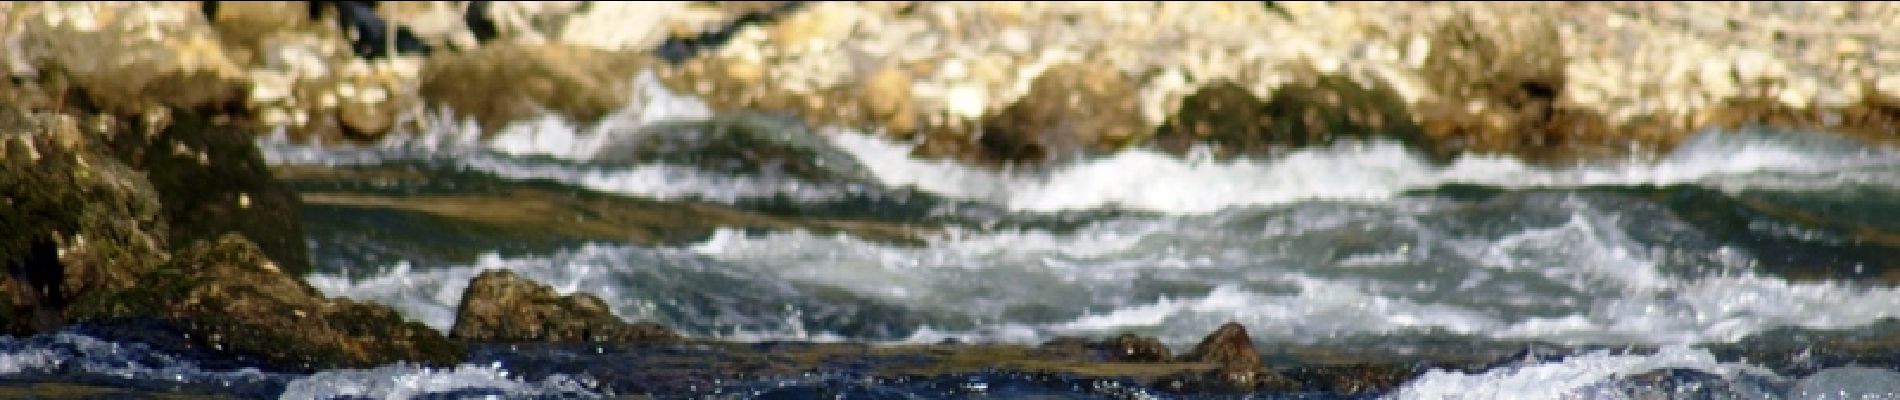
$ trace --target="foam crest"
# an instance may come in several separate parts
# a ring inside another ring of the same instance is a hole
[[[1399,143],[1387,141],[1353,142],[1296,151],[1279,158],[1218,161],[1198,156],[1179,158],[1144,149],[1129,150],[1035,174],[994,171],[943,160],[910,159],[908,146],[865,135],[841,132],[832,136],[834,142],[862,160],[879,180],[890,186],[911,186],[953,198],[997,203],[1019,211],[1058,211],[1108,207],[1191,214],[1208,213],[1231,207],[1282,205],[1305,200],[1386,200],[1409,190],[1428,189],[1447,184],[1476,184],[1515,188],[1710,183],[1733,190],[1760,186],[1812,188],[1817,177],[1841,183],[1879,181],[1859,178],[1867,175],[1892,176],[1900,158],[1891,152],[1842,144],[1816,134],[1773,134],[1749,131],[1729,133],[1707,132],[1685,142],[1677,151],[1656,160],[1634,158],[1613,163],[1554,168],[1534,166],[1511,156],[1465,155],[1444,166],[1435,165]],[[1733,178],[1765,174],[1771,176],[1739,180]]]
[[[1649,355],[1615,354],[1608,351],[1597,351],[1569,357],[1553,362],[1528,362],[1518,365],[1497,368],[1479,373],[1469,374],[1435,369],[1406,384],[1388,398],[1397,399],[1557,399],[1580,398],[1620,398],[1619,393],[1602,391],[1614,380],[1647,372],[1668,369],[1690,369],[1728,377],[1747,375],[1773,377],[1772,372],[1751,365],[1719,362],[1709,351],[1681,346],[1666,346]]]
[[[375,398],[386,399],[411,398],[433,394],[450,394],[457,398],[470,398],[476,396],[491,398],[517,398],[525,396],[558,396],[562,398],[601,398],[590,387],[590,381],[559,374],[552,375],[539,381],[528,381],[512,376],[499,365],[462,364],[452,368],[436,369],[406,364],[396,364],[369,369],[348,369],[324,371],[292,381],[286,387],[281,399]]]
[[[203,370],[196,363],[153,351],[141,344],[122,344],[73,333],[57,333],[20,338],[0,335],[0,377],[18,374],[88,375],[113,379],[220,385],[227,388],[235,386],[266,386],[279,377],[250,368],[228,371]]]

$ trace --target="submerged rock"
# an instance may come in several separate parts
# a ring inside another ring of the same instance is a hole
[[[472,280],[462,299],[451,336],[463,340],[495,342],[518,342],[525,341],[558,342],[598,341],[617,342],[667,342],[679,339],[678,335],[663,326],[651,322],[628,323],[615,316],[604,302],[590,294],[580,293],[561,297],[553,289],[522,278],[507,270],[492,270],[483,273]]]
[[[873,176],[854,156],[833,145],[796,117],[756,113],[736,113],[716,117],[706,121],[659,122],[641,126],[637,134],[617,135],[615,141],[604,146],[596,153],[595,161],[622,162],[674,162],[692,164],[703,170],[745,175],[790,176],[816,181],[869,181]]]

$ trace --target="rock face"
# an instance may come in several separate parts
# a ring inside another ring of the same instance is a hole
[[[678,336],[663,326],[651,323],[628,323],[615,316],[604,302],[588,293],[560,296],[551,288],[520,278],[509,270],[486,271],[473,279],[463,297],[451,336],[463,340],[491,342],[571,342],[594,341],[619,342],[664,342],[676,340]]]

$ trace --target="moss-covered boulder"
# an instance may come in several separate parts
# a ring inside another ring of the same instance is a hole
[[[507,270],[492,270],[483,273],[472,280],[461,302],[451,336],[462,340],[496,342],[571,342],[594,341],[617,342],[664,342],[677,340],[679,336],[663,326],[649,322],[628,323],[613,314],[606,304],[598,298],[586,293],[562,296],[550,288],[522,278]]]

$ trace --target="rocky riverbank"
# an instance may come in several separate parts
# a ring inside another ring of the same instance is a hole
[[[1153,338],[1061,339],[1041,346],[970,344],[882,347],[858,344],[750,344],[684,339],[656,325],[621,320],[590,295],[565,296],[500,272],[483,275],[465,294],[453,332],[437,332],[380,305],[324,297],[300,278],[311,268],[296,211],[304,204],[392,208],[563,232],[582,238],[664,242],[705,235],[711,225],[836,231],[893,241],[916,239],[909,227],[757,215],[717,206],[630,210],[622,203],[583,207],[593,197],[535,193],[431,199],[291,192],[271,174],[338,171],[269,170],[251,141],[280,127],[305,142],[371,141],[463,117],[487,131],[548,111],[586,123],[623,108],[638,72],[651,70],[671,89],[704,97],[718,112],[787,112],[813,125],[860,127],[919,142],[918,155],[984,163],[1056,163],[1089,153],[1148,146],[1178,153],[1203,144],[1223,156],[1262,155],[1359,136],[1393,137],[1437,155],[1498,151],[1552,161],[1662,152],[1697,129],[1748,123],[1818,129],[1891,145],[1900,119],[1900,42],[1879,28],[1900,25],[1900,7],[1877,3],[1771,4],[1645,3],[819,3],[793,7],[761,3],[504,3],[505,41],[472,45],[449,3],[397,3],[389,12],[443,50],[435,55],[355,60],[335,27],[306,18],[300,5],[233,3],[215,20],[205,20],[193,3],[0,3],[0,58],[10,76],[0,86],[0,265],[0,331],[17,335],[75,329],[235,365],[298,371],[405,361],[444,364],[462,360],[487,345],[608,342],[639,352],[691,354],[642,359],[631,371],[655,379],[797,372],[842,358],[886,360],[876,372],[896,376],[972,373],[997,368],[1092,377],[1134,377],[1153,387],[1196,391],[1257,390],[1377,393],[1433,367],[1466,368],[1496,362],[1509,354],[1442,352],[1419,362],[1372,361],[1389,354],[1327,356],[1322,349],[1255,349],[1243,326],[1227,324],[1179,358]],[[1867,348],[1890,348],[1891,338],[1823,338],[1815,342],[1738,344],[1735,354],[1789,354],[1802,345],[1841,359]],[[676,64],[654,51],[683,36],[707,51]],[[604,222],[568,223],[534,210],[588,208]],[[791,166],[791,173],[823,177],[853,173],[817,163]],[[1276,365],[1265,361],[1290,352],[1311,365]]]
[[[473,45],[454,5],[441,2],[401,3],[387,11],[445,52],[370,62],[354,59],[334,27],[304,18],[301,6],[239,3],[207,22],[187,3],[119,5],[78,2],[7,4],[6,59],[17,80],[90,86],[89,100],[119,112],[140,111],[140,95],[186,103],[217,87],[246,92],[244,108],[261,128],[280,127],[315,140],[374,139],[387,132],[423,129],[422,113],[452,113],[494,131],[506,122],[549,110],[586,123],[622,106],[635,73],[653,69],[675,90],[704,97],[718,110],[760,110],[796,114],[814,124],[879,129],[895,137],[919,137],[921,155],[995,162],[1051,162],[1086,153],[1148,145],[1179,152],[1198,141],[1223,154],[1261,154],[1353,136],[1393,136],[1444,156],[1473,150],[1572,159],[1666,150],[1688,134],[1710,127],[1755,124],[1825,130],[1890,144],[1900,111],[1900,43],[1877,28],[1900,22],[1900,9],[1879,3],[1750,3],[1650,2],[1483,4],[1435,3],[1033,3],[925,2],[815,3],[786,8],[773,2],[600,4],[502,2],[498,14],[508,36],[486,47]],[[700,51],[680,64],[664,62],[655,51],[687,41]]]

